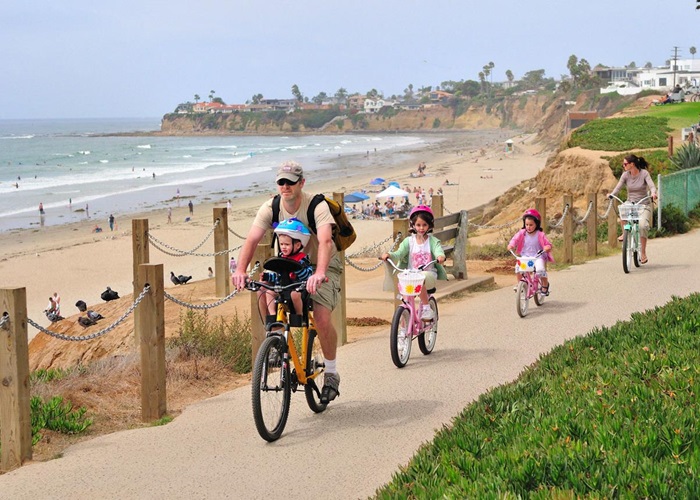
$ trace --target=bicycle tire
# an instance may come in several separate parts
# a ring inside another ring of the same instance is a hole
[[[433,312],[434,318],[428,325],[426,325],[422,333],[418,336],[418,343],[420,351],[425,355],[429,355],[433,351],[436,341],[438,330],[438,323],[439,317],[437,301],[432,295],[429,299],[429,304]]]
[[[634,240],[633,251],[633,262],[635,267],[640,268],[639,249],[640,251],[639,229],[636,225],[632,231],[632,236]]]
[[[538,307],[543,305],[545,301],[546,297],[546,295],[545,294],[541,292],[541,280],[537,278],[535,285],[537,289],[534,294],[534,301],[536,305]]]
[[[392,322],[390,334],[390,349],[392,360],[396,367],[403,368],[407,363],[410,355],[412,340],[411,325],[412,321],[410,309],[402,305],[397,307]]]
[[[622,257],[623,269],[626,274],[630,272],[631,266],[632,265],[631,258],[632,249],[631,246],[631,234],[629,229],[625,229],[623,233]]]
[[[527,315],[529,302],[528,295],[528,283],[524,281],[519,281],[517,289],[516,298],[516,309],[519,316],[523,318]]]
[[[320,392],[323,386],[324,376],[324,360],[320,344],[316,330],[310,329],[308,333],[307,341],[306,360],[306,376],[309,377],[319,373],[313,380],[308,380],[304,388],[307,403],[310,409],[315,413],[322,413],[328,406],[320,401]]]
[[[290,370],[288,362],[284,361],[283,356],[287,348],[284,338],[278,335],[271,335],[264,340],[256,357],[252,378],[252,403],[253,415],[257,431],[264,440],[271,442],[279,439],[285,427],[289,413],[290,406],[291,388]]]

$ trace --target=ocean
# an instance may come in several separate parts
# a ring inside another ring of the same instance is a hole
[[[293,159],[302,164],[309,177],[318,179],[342,175],[340,164],[346,169],[369,154],[388,153],[385,157],[397,162],[402,152],[421,147],[436,140],[430,137],[396,134],[293,136],[226,136],[166,137],[130,135],[114,135],[160,130],[160,118],[135,119],[0,120],[0,231],[69,223],[90,218],[100,222],[113,214],[117,217],[139,212],[146,212],[189,201],[219,201],[271,190],[275,167],[284,160]],[[42,203],[44,216],[38,211]]]

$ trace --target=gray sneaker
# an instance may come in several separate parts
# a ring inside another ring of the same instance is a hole
[[[326,373],[324,377],[324,384],[322,390],[320,399],[322,404],[326,404],[333,400],[340,395],[339,389],[340,377],[338,373]]]

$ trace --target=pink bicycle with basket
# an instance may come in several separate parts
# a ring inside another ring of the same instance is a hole
[[[523,318],[527,315],[529,303],[529,299],[534,297],[535,305],[540,306],[545,302],[546,293],[542,292],[541,287],[540,278],[535,271],[535,261],[544,252],[539,252],[536,257],[527,257],[519,256],[511,250],[511,254],[516,258],[516,266],[515,271],[519,276],[519,281],[516,290],[516,309],[519,316]]]
[[[390,349],[393,362],[400,369],[407,364],[411,351],[412,341],[417,338],[420,350],[425,355],[429,355],[435,347],[438,327],[438,313],[437,300],[432,294],[434,290],[428,290],[429,303],[433,318],[428,321],[422,320],[420,312],[415,303],[415,298],[421,293],[425,278],[421,270],[437,261],[432,261],[418,269],[401,269],[390,259],[386,259],[398,272],[398,289],[402,303],[398,305],[393,317],[390,334]]]

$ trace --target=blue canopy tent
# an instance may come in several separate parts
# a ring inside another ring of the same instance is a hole
[[[356,192],[344,196],[344,202],[347,203],[356,203],[369,199],[369,196],[366,195],[362,193]]]
[[[375,178],[369,182],[372,185],[380,185],[386,181],[382,178]]]
[[[399,183],[395,181],[390,181],[392,182],[389,182],[388,186],[394,186],[398,188],[402,188],[401,187]]]

